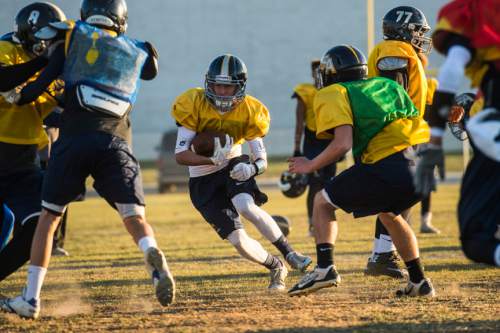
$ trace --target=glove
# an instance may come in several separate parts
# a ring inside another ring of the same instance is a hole
[[[233,139],[228,135],[226,134],[225,140],[225,144],[222,148],[221,146],[220,139],[217,137],[214,138],[214,150],[213,155],[210,159],[214,165],[219,166],[223,164],[227,159],[227,157],[230,153],[232,148],[233,143]]]
[[[18,86],[11,90],[4,92],[0,92],[0,95],[4,98],[7,103],[11,104],[15,104],[20,100],[21,96],[21,94],[22,86]]]
[[[256,173],[256,169],[255,165],[246,163],[239,163],[234,166],[230,172],[230,177],[238,181],[245,181],[249,179],[255,175]]]
[[[439,174],[441,180],[445,180],[444,155],[443,150],[441,146],[433,145],[428,145],[419,152],[420,159],[418,162],[414,179],[415,188],[417,193],[423,196],[429,196],[430,192],[435,190],[436,188],[434,173],[435,166],[438,168]]]

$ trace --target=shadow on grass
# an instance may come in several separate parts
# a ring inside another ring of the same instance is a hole
[[[425,270],[428,271],[445,271],[443,270],[450,271],[474,271],[481,270],[490,269],[493,267],[483,264],[474,263],[470,262],[472,263],[457,263],[431,264],[425,265]]]
[[[354,332],[361,333],[409,332],[490,332],[498,332],[500,328],[500,320],[480,320],[478,321],[472,321],[462,322],[452,321],[448,322],[410,323],[399,323],[395,322],[391,323],[383,323],[360,325],[342,328],[328,327],[314,327],[292,328],[279,329],[261,330],[251,330],[247,332],[289,333],[296,332],[307,332],[318,333],[322,332],[341,333],[350,333]]]

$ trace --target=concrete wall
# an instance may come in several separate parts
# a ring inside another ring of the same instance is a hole
[[[366,0],[341,1],[335,0],[129,0],[129,36],[150,41],[159,49],[161,74],[155,81],[143,83],[133,115],[134,149],[138,158],[153,158],[156,154],[153,149],[159,142],[162,131],[176,127],[169,115],[171,104],[176,96],[192,86],[203,86],[203,77],[209,62],[217,55],[228,52],[238,55],[246,62],[249,72],[248,93],[257,97],[270,108],[272,119],[271,131],[266,141],[270,154],[288,154],[292,149],[295,102],[289,98],[296,83],[310,81],[309,60],[320,56],[328,49],[336,44],[351,43],[366,52]],[[0,0],[2,10],[0,14],[0,33],[12,30],[12,22],[17,10],[31,1],[21,0]],[[416,6],[424,11],[431,26],[435,23],[438,9],[447,1],[441,0],[410,0],[403,4]],[[381,17],[394,6],[401,5],[401,1],[385,0],[375,0],[376,41],[381,39]],[[79,16],[79,0],[56,0],[52,1],[61,7],[70,19]],[[431,67],[438,66],[443,57],[433,54],[430,58]]]

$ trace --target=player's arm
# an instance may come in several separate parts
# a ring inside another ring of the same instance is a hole
[[[339,160],[344,157],[347,152],[352,148],[353,142],[352,125],[342,125],[333,129],[334,133],[334,138],[326,148],[315,158],[311,161],[313,170],[314,171],[318,170]]]
[[[157,51],[155,47],[149,42],[145,42],[146,48],[148,49],[149,55],[143,67],[141,74],[141,79],[144,80],[152,80],[157,76],[158,72],[158,60],[159,56]]]
[[[37,79],[25,86],[22,90],[20,94],[20,98],[17,102],[18,105],[28,104],[34,101],[41,95],[46,92],[51,83],[59,77],[63,72],[64,68],[65,56],[64,43],[60,43],[54,51],[50,56],[48,64]]]
[[[301,156],[301,146],[302,136],[304,129],[304,121],[306,109],[305,103],[303,101],[297,94],[294,94],[293,97],[296,97],[297,101],[296,112],[296,122],[295,126],[294,145],[294,156]]]
[[[48,64],[48,60],[42,57],[38,57],[30,61],[20,64],[12,65],[8,65],[0,63],[0,92],[5,92],[11,90],[24,83],[44,67]]]
[[[380,76],[388,78],[393,80],[397,82],[406,90],[408,90],[409,86],[408,63],[408,59],[397,57],[385,57],[380,60],[377,64],[377,68]]]
[[[175,158],[177,163],[181,165],[191,166],[204,165],[213,165],[212,160],[208,157],[202,156],[197,154],[189,149],[192,141],[196,135],[196,132],[185,127],[179,125],[177,133],[177,137],[175,151]]]

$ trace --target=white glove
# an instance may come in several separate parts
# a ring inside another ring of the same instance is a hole
[[[246,163],[237,163],[230,172],[230,177],[236,180],[241,181],[245,181],[249,179],[256,174],[256,169],[255,165]]]
[[[15,104],[20,100],[21,96],[20,91],[21,93],[22,87],[23,86],[19,86],[9,91],[4,92],[0,92],[0,95],[4,98],[7,103],[11,104]]]
[[[233,139],[227,134],[226,133],[225,140],[225,144],[222,148],[221,145],[220,140],[218,137],[214,138],[214,150],[212,158],[211,156],[210,158],[212,162],[215,166],[219,166],[223,164],[227,159],[227,157],[230,153],[232,148],[233,143]]]

